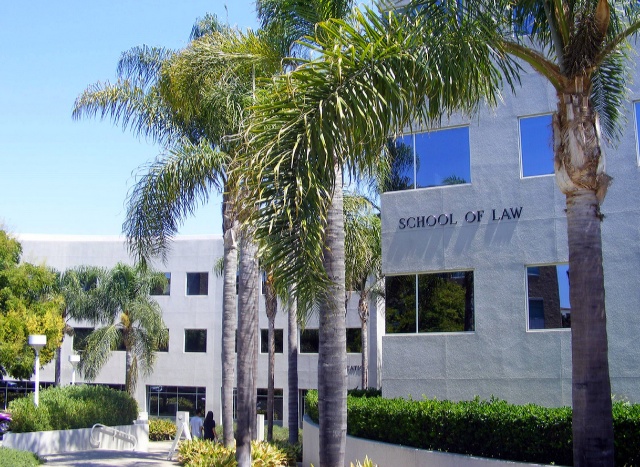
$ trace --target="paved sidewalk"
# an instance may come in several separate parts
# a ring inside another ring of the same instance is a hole
[[[98,449],[90,451],[74,452],[43,456],[46,461],[45,466],[69,466],[100,467],[148,467],[152,466],[169,467],[174,467],[179,466],[176,453],[172,458],[172,462],[167,460],[167,456],[171,448],[173,441],[163,441],[161,442],[149,442],[149,452],[122,451],[104,450]]]

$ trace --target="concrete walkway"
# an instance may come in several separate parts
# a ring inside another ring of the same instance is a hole
[[[172,445],[173,441],[164,441],[160,442],[149,442],[149,452],[143,452],[102,450],[98,449],[89,451],[73,452],[43,456],[46,467],[55,466],[114,467],[142,467],[146,466],[173,467],[179,466],[177,459],[177,453],[173,454],[172,461],[167,461],[167,457]]]

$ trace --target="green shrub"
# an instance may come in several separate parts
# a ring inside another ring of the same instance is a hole
[[[137,417],[138,409],[136,401],[126,393],[101,386],[77,385],[76,386],[54,387],[40,391],[40,406],[36,408],[31,397],[22,398],[11,401],[9,407],[12,414],[11,431],[18,433],[23,432],[88,428],[98,423],[110,426],[131,424]]]
[[[0,467],[31,467],[40,465],[42,463],[36,455],[30,452],[17,450],[1,447],[0,448]]]
[[[176,433],[176,427],[175,423],[170,420],[166,419],[152,419],[149,423],[149,441],[157,441],[174,440]]]
[[[349,396],[348,401],[348,434],[363,438],[419,448],[516,461],[568,465],[573,463],[572,454],[571,407],[547,408],[534,405],[513,405],[498,399],[465,401],[455,403],[450,401],[390,399]],[[640,405],[618,402],[613,402],[616,465],[640,465],[640,454],[637,448],[640,444]],[[306,412],[314,421],[318,422],[318,391],[309,391],[305,400]]]
[[[192,439],[194,440],[181,442],[178,451],[178,461],[183,465],[187,467],[205,466],[212,467],[236,467],[235,450],[225,448],[222,444],[200,439]],[[287,465],[286,454],[276,447],[265,442],[252,442],[251,451],[252,460],[251,464],[266,467],[275,467]]]
[[[357,397],[381,397],[382,393],[381,389],[373,388],[368,388],[366,389],[356,389],[348,390],[348,396]]]

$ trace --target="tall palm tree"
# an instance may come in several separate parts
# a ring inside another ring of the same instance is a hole
[[[315,60],[305,61],[293,71],[275,78],[254,109],[245,134],[253,150],[245,165],[254,169],[245,183],[255,191],[253,198],[261,201],[253,222],[265,266],[279,263],[277,280],[295,286],[299,305],[304,311],[314,302],[320,303],[319,407],[320,411],[320,459],[323,466],[343,465],[346,422],[344,291],[344,266],[342,186],[343,166],[351,175],[369,171],[378,164],[378,157],[387,137],[416,117],[420,121],[437,119],[443,112],[461,108],[474,110],[482,96],[495,102],[497,85],[502,81],[497,67],[503,66],[509,78],[513,64],[508,61],[492,61],[492,51],[478,48],[474,42],[444,33],[457,27],[442,19],[435,22],[389,14],[382,17],[371,11],[355,16],[356,25],[336,20],[316,25],[316,33],[308,40],[317,56]],[[468,80],[443,80],[439,69],[470,76]]]
[[[237,309],[235,288],[239,234],[234,182],[226,173],[237,145],[226,137],[237,132],[243,110],[250,101],[251,82],[248,78],[247,67],[260,70],[260,64],[270,60],[279,65],[279,54],[275,61],[255,34],[244,35],[219,23],[210,15],[195,25],[192,32],[193,46],[178,54],[157,49],[138,48],[124,54],[118,66],[119,81],[114,85],[94,85],[76,100],[74,116],[106,114],[115,121],[168,146],[166,154],[147,167],[147,172],[138,182],[129,199],[129,206],[124,228],[133,251],[143,260],[156,255],[165,255],[171,237],[176,234],[181,223],[199,204],[207,201],[211,190],[223,188],[224,281],[222,354],[223,384],[222,418],[225,445],[233,444],[233,388],[235,384],[235,342]],[[241,70],[226,63],[207,64],[207,75],[191,74],[189,68],[200,48],[244,52],[237,61],[248,63],[247,52],[257,47],[260,61],[253,60]]]
[[[513,85],[522,71],[523,62],[548,79],[557,91],[558,105],[553,121],[556,179],[566,197],[571,279],[572,317],[574,461],[576,465],[613,464],[613,443],[600,232],[600,206],[610,181],[605,171],[600,135],[615,139],[620,131],[619,121],[628,67],[625,55],[627,41],[640,27],[640,7],[637,2],[616,1],[482,0],[473,2],[444,2],[416,1],[407,15],[388,14],[385,21],[364,13],[358,30],[339,21],[323,26],[317,37],[335,47],[318,47],[319,60],[298,69],[274,84],[269,100],[259,107],[248,133],[258,150],[257,159],[269,154],[271,161],[264,165],[283,167],[282,160],[298,161],[320,152],[320,167],[326,166],[326,156],[338,153],[362,154],[362,146],[381,145],[381,138],[400,130],[416,109],[420,116],[434,117],[443,110],[454,110],[458,106],[472,109],[483,95],[492,101],[504,80]],[[260,214],[272,225],[279,218],[283,229],[287,226],[286,218],[277,216],[310,201],[303,187],[288,191],[262,188],[263,198],[283,199],[278,209],[263,209]],[[291,131],[269,134],[268,124]],[[257,228],[257,236],[269,238],[263,226]],[[309,186],[316,185],[319,177],[307,177]],[[406,21],[402,32],[394,25]],[[529,35],[513,34],[530,28]],[[291,96],[306,96],[306,101],[296,100]],[[291,257],[292,270],[299,266]],[[279,187],[285,182],[279,172]],[[422,77],[413,73],[420,68]],[[303,238],[316,238],[306,233]]]
[[[98,286],[85,293],[92,295],[89,299],[95,307],[89,320],[96,325],[103,325],[93,330],[86,339],[86,346],[78,368],[81,374],[89,380],[95,379],[103,366],[109,359],[113,351],[123,347],[125,354],[125,390],[134,397],[139,372],[148,375],[152,373],[156,352],[168,343],[168,331],[163,321],[161,308],[150,295],[151,289],[164,286],[166,279],[162,273],[154,273],[143,266],[131,266],[120,263],[108,271],[103,270],[98,276]]]
[[[344,208],[345,236],[345,261],[347,300],[351,295],[352,291],[357,291],[359,295],[358,304],[358,313],[361,323],[362,363],[361,384],[362,389],[367,389],[369,385],[368,376],[368,343],[369,302],[372,298],[381,296],[383,292],[381,287],[382,275],[381,226],[379,214],[371,202],[365,196],[350,194],[346,194]]]

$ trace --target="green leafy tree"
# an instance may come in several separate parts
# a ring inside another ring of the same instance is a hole
[[[113,351],[122,348],[125,352],[125,389],[130,395],[134,396],[138,375],[141,371],[145,376],[152,373],[157,351],[168,344],[168,331],[163,321],[161,308],[150,295],[152,289],[165,286],[166,278],[163,273],[155,273],[140,265],[134,266],[118,263],[112,270],[101,270],[97,278],[97,286],[85,292],[92,305],[91,315],[86,318],[97,326],[86,339],[86,344],[78,369],[87,380],[94,380],[104,365],[110,358]]]
[[[4,230],[0,230],[0,376],[8,374],[21,379],[30,377],[34,372],[35,353],[28,343],[28,336],[32,334],[43,334],[47,336],[47,343],[40,353],[42,366],[51,361],[61,340],[64,323],[62,317],[64,302],[63,298],[56,290],[56,273],[44,266],[38,266],[28,263],[19,263],[22,250],[19,242],[7,234]]]

